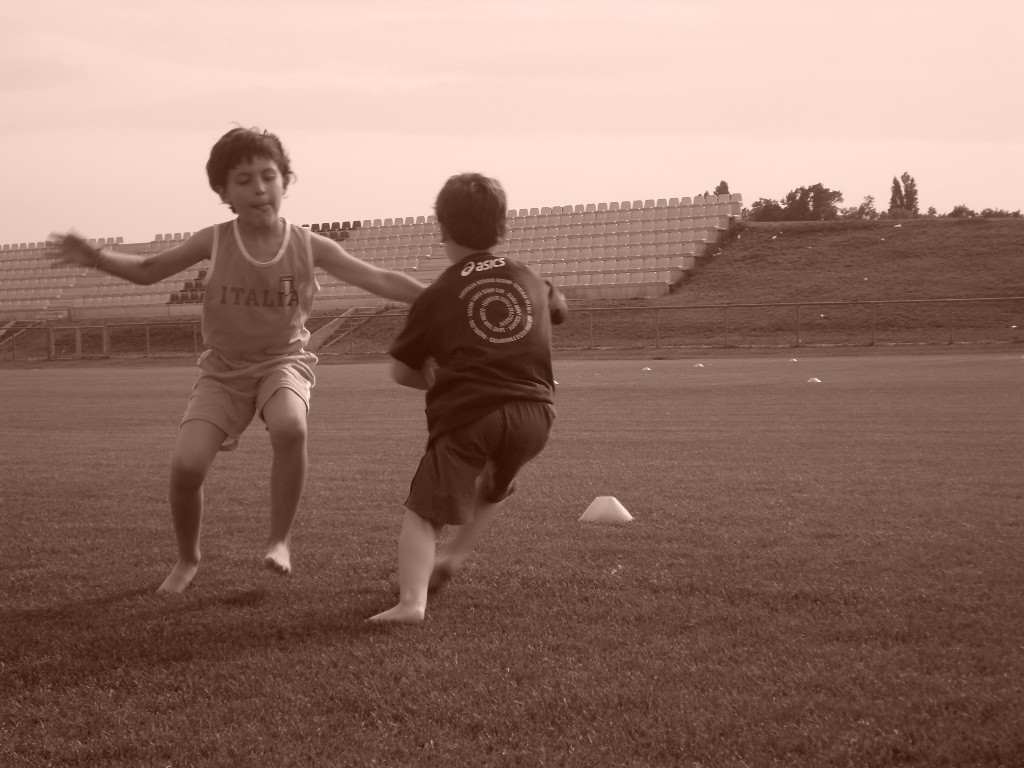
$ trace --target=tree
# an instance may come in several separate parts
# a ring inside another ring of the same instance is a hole
[[[888,215],[895,218],[904,218],[915,217],[919,215],[918,191],[915,180],[908,172],[904,172],[900,178],[893,177],[891,194],[888,211]]]
[[[725,195],[730,194],[728,183],[722,179],[714,191],[714,195]]]
[[[948,215],[951,218],[972,218],[977,216],[976,212],[970,209],[964,204],[959,204],[952,209]]]
[[[858,206],[845,208],[840,211],[840,217],[844,219],[855,220],[873,220],[878,218],[878,213],[874,206],[874,197],[870,195],[863,197],[863,202]]]
[[[761,198],[750,205],[747,217],[750,221],[780,221],[783,217],[783,208],[777,201],[766,198]]]
[[[891,214],[898,210],[905,208],[905,200],[903,191],[899,179],[893,176],[891,194],[888,211]]]
[[[800,187],[789,192],[783,200],[784,213],[783,219],[793,221],[802,221],[811,219],[811,197],[810,190],[806,187]]]
[[[800,187],[788,193],[784,201],[784,219],[792,221],[807,221],[811,220],[820,221],[832,220],[838,217],[839,212],[836,204],[843,201],[842,193],[828,189],[819,182],[809,187]]]
[[[918,216],[919,212],[918,193],[915,179],[907,172],[904,172],[901,177],[903,185],[903,194],[904,202],[902,207],[908,211],[914,216]]]
[[[811,201],[811,219],[816,220],[832,220],[838,218],[838,210],[837,203],[843,202],[843,196],[841,192],[829,190],[820,183],[816,183],[809,190]]]
[[[926,215],[930,217],[935,217],[937,216],[937,212],[936,207],[932,206],[928,208],[927,213]]]
[[[800,187],[791,191],[780,201],[763,198],[753,203],[746,216],[750,221],[803,221],[816,220],[820,221],[836,219],[839,215],[837,204],[843,201],[842,192],[830,190],[819,182],[809,187]]]

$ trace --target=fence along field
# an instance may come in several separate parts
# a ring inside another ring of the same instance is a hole
[[[1024,297],[1008,298],[771,304],[745,304],[633,307],[574,307],[570,324],[553,329],[555,350],[664,349],[702,347],[867,346],[878,345],[995,344],[1024,341]],[[74,326],[54,325],[22,329],[0,345],[0,361],[20,361],[98,358],[196,357],[203,349],[198,322],[95,324],[95,320]],[[322,312],[310,322],[312,331],[333,320],[342,321],[338,331],[316,352],[327,360],[337,357],[384,354],[401,325],[405,312],[387,311],[355,321]]]
[[[174,558],[166,489],[170,445],[195,372],[182,365],[0,369],[5,408],[0,495],[6,545],[0,564],[0,672],[0,765],[557,765],[1016,766],[1024,752],[1024,603],[1020,389],[1024,358],[1009,347],[888,354],[768,353],[691,361],[555,359],[559,415],[550,447],[525,473],[519,491],[458,580],[431,605],[428,622],[416,631],[381,630],[362,621],[393,601],[395,548],[402,499],[424,439],[422,394],[391,385],[383,363],[321,366],[310,418],[310,477],[295,532],[295,576],[282,581],[259,568],[265,524],[269,441],[257,424],[247,432],[238,451],[219,458],[208,481],[203,567],[192,590],[168,601],[153,593]],[[627,526],[588,526],[577,519],[595,495],[615,495],[635,517]]]

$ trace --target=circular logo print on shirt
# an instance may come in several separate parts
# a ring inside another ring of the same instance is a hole
[[[499,344],[514,342],[522,338],[531,330],[533,324],[532,304],[525,290],[513,280],[502,278],[483,278],[468,285],[460,293],[460,299],[467,300],[466,308],[468,321],[474,333],[492,343]]]

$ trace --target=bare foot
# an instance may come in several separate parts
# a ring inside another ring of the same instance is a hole
[[[188,587],[196,573],[198,569],[198,563],[193,563],[178,561],[170,573],[158,589],[158,592],[167,593],[180,593]]]
[[[291,573],[290,553],[287,543],[281,542],[270,547],[265,556],[263,562],[265,567],[269,570],[281,575],[287,575]]]
[[[406,623],[409,624],[422,623],[425,617],[425,609],[405,606],[401,603],[388,610],[375,615],[369,618],[368,621],[375,622]]]

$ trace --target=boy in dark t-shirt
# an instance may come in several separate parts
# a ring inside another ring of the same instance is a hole
[[[415,623],[424,620],[428,590],[442,587],[464,562],[481,532],[514,489],[514,481],[520,469],[543,450],[555,417],[550,324],[564,322],[567,310],[563,296],[528,267],[508,257],[490,253],[505,234],[506,196],[498,181],[471,172],[451,177],[438,194],[435,210],[447,256],[452,263],[413,303],[404,328],[390,348],[393,378],[402,385],[426,390],[428,445],[411,484],[398,545],[400,595],[398,605],[374,616],[370,620]],[[441,553],[435,557],[437,537],[444,525],[459,526]]]

